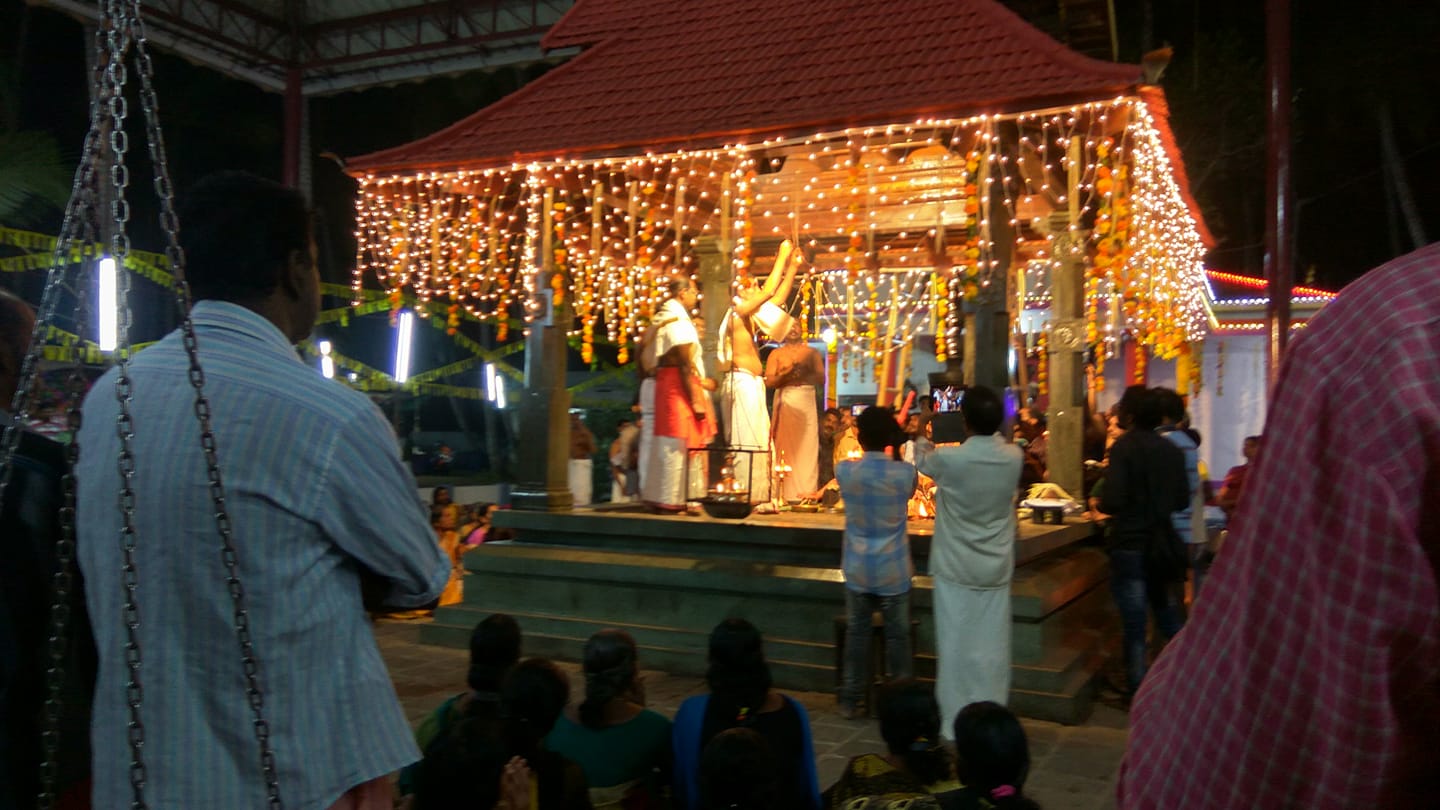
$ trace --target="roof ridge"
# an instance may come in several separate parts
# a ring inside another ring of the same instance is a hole
[[[995,0],[907,0],[898,13],[893,0],[752,0],[579,0],[541,41],[544,48],[583,46],[580,54],[499,101],[434,134],[405,145],[351,159],[355,172],[494,165],[517,160],[589,155],[679,143],[684,148],[715,148],[761,133],[809,134],[804,129],[904,122],[918,118],[1017,113],[1038,108],[1099,101],[1130,93],[1140,81],[1138,66],[1111,63],[1077,54]]]
[[[586,59],[598,59],[618,38],[614,38],[581,52],[568,61],[475,112],[431,134],[413,141],[351,158],[347,163],[372,165],[362,170],[367,173],[405,167],[406,163],[390,165],[385,162],[393,154],[407,153],[441,140],[461,129],[471,127],[508,108],[520,104],[530,96],[543,91],[545,82],[558,74],[563,68]]]

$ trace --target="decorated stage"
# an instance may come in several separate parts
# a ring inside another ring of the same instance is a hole
[[[492,611],[514,614],[524,630],[526,653],[578,660],[585,638],[603,627],[623,627],[637,639],[645,666],[686,674],[703,674],[707,633],[721,618],[744,616],[763,630],[776,683],[783,688],[831,691],[837,682],[837,630],[843,614],[843,585],[839,566],[843,515],[784,513],[729,521],[700,516],[650,515],[630,506],[555,512],[497,511],[494,524],[516,530],[516,541],[486,544],[466,555],[465,603],[437,611],[436,622],[421,630],[422,642],[464,647],[473,624]],[[1120,631],[1105,584],[1109,573],[1104,553],[1091,543],[1092,524],[1041,525],[1022,521],[1012,593],[1014,655],[1011,705],[1023,716],[1069,723],[1081,722],[1089,712],[1095,678]],[[929,576],[917,576],[911,605],[917,628],[916,673],[923,678],[933,677],[935,648]],[[926,572],[933,529],[932,521],[912,521],[910,528],[916,570]]]

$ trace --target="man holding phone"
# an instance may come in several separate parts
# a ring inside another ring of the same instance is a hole
[[[936,521],[931,555],[938,664],[935,695],[945,718],[952,718],[969,703],[988,700],[1006,704],[1010,681],[1010,584],[1013,573],[1016,526],[1014,500],[1023,462],[1021,451],[1000,434],[1004,413],[1003,401],[993,390],[979,385],[967,390],[959,405],[968,439],[957,447],[938,447],[923,436],[916,438],[915,461],[918,471],[936,481]],[[927,412],[921,416],[922,426],[938,416]],[[949,732],[949,724],[942,722],[942,731]],[[936,440],[942,438],[936,424]]]

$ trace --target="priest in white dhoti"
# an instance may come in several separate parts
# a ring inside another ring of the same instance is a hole
[[[637,472],[642,501],[646,482],[652,479],[651,466],[655,419],[655,375],[657,359],[653,350],[657,323],[653,321],[642,335],[637,352],[637,373],[640,379],[638,401],[640,412],[640,433],[638,439]]]
[[[944,717],[951,718],[963,707],[979,700],[1007,704],[1010,685],[1012,619],[1010,585],[1013,574],[1016,531],[1015,497],[1023,463],[1022,451],[999,434],[1005,412],[1000,398],[993,390],[980,386],[968,389],[960,405],[968,437],[962,445],[937,448],[925,435],[925,427],[935,413],[923,412],[920,433],[915,440],[916,468],[936,483],[936,519],[930,559],[937,654],[936,698]],[[949,723],[942,723],[942,734],[950,738]]]
[[[816,490],[818,485],[819,439],[819,421],[817,405],[817,391],[824,385],[825,373],[823,356],[804,341],[798,323],[792,325],[783,345],[771,352],[766,364],[766,384],[775,389],[772,423],[773,446],[777,464],[790,468],[781,483],[781,496],[787,499],[803,498]]]
[[[756,331],[774,341],[782,339],[794,321],[782,307],[790,293],[796,272],[802,261],[800,254],[787,239],[780,247],[774,267],[763,285],[746,282],[726,314],[720,329],[717,352],[723,376],[721,386],[721,412],[724,417],[726,447],[761,452],[736,454],[735,481],[748,485],[752,503],[771,499],[771,424],[766,402],[766,387],[756,345]]]
[[[698,293],[693,283],[687,278],[671,281],[669,288],[671,294],[653,320],[653,355],[655,359],[653,431],[649,449],[650,459],[641,481],[642,498],[653,510],[665,512],[682,512],[691,494],[698,498],[705,490],[704,454],[694,454],[693,461],[687,450],[704,448],[716,432],[707,389],[715,386],[705,378],[700,358],[700,338],[688,312],[696,303]],[[687,479],[693,492],[686,492]],[[687,463],[692,468],[687,476]]]

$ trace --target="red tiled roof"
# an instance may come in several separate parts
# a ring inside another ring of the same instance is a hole
[[[542,40],[546,47],[590,46],[585,52],[498,102],[441,131],[412,143],[350,160],[351,171],[381,173],[506,165],[516,160],[593,156],[658,149],[705,148],[772,135],[807,135],[821,128],[904,122],[918,118],[1020,111],[1113,97],[1134,87],[1139,68],[1100,61],[1070,51],[991,0],[579,0]]]

